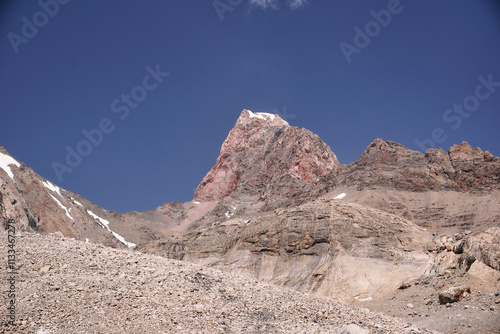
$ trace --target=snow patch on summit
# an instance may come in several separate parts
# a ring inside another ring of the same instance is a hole
[[[18,167],[20,167],[20,164],[15,159],[8,155],[1,153],[0,154],[0,168],[4,170],[13,181],[14,181],[14,176],[12,172],[11,168],[9,165],[13,164]]]
[[[249,113],[249,117],[252,118],[258,118],[266,120],[269,118],[272,122],[274,120],[275,116],[274,114],[266,113],[261,113],[263,112],[257,113],[253,113],[252,111],[248,110],[247,110]]]
[[[128,247],[131,248],[136,246],[136,244],[131,242],[127,242],[123,237],[109,228],[109,221],[98,216],[91,211],[87,209],[87,213],[95,219],[96,219],[100,226],[107,229],[107,230],[113,234],[113,236]]]

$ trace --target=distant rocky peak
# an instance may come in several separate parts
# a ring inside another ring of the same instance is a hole
[[[340,178],[340,184],[347,186],[354,186],[359,189],[381,187],[388,187],[401,190],[415,191],[440,190],[487,191],[500,188],[500,158],[494,156],[488,152],[484,152],[479,148],[474,148],[466,142],[451,147],[447,153],[440,148],[427,150],[425,154],[409,149],[398,143],[377,138],[367,147],[358,160],[346,166]]]
[[[478,147],[474,148],[469,144],[465,140],[460,144],[454,145],[449,149],[448,153],[451,160],[463,160],[478,159],[482,160],[484,157],[484,152]]]
[[[407,150],[407,148],[403,145],[389,140],[385,141],[381,138],[377,138],[368,146],[365,152],[370,152],[374,150],[380,150],[394,152],[398,150]]]

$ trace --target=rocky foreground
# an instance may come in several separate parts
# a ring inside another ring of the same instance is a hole
[[[18,273],[15,283],[16,295],[16,326],[10,326],[6,320],[7,291],[5,267],[1,274],[2,288],[0,312],[2,316],[0,332],[13,333],[230,333],[431,333],[431,331],[416,328],[384,315],[331,300],[311,296],[295,291],[212,269],[129,250],[120,250],[60,237],[18,232],[16,245]],[[7,247],[0,247],[0,254],[3,259],[7,259]],[[0,240],[7,241],[7,232],[1,231]]]

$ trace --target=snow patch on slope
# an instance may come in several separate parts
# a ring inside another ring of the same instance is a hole
[[[98,216],[91,211],[87,209],[87,213],[95,219],[97,220],[100,226],[107,229],[107,230],[113,234],[113,236],[128,247],[131,248],[136,246],[136,244],[131,242],[127,242],[123,237],[109,228],[109,221]]]
[[[49,194],[58,205],[65,211],[66,215],[67,216],[72,220],[74,221],[73,217],[70,215],[68,209],[57,199],[51,194]]]
[[[332,199],[341,199],[345,197],[347,195],[344,193],[342,193],[338,195],[334,198]]]
[[[366,301],[370,301],[374,299],[370,296],[366,298],[360,298],[360,296],[357,296],[354,298],[362,302]]]
[[[8,155],[1,153],[0,154],[0,168],[4,170],[13,181],[14,181],[14,176],[10,166],[9,165],[13,164],[18,167],[20,167],[20,164],[15,159]]]
[[[71,196],[71,198],[75,204],[79,205],[79,206],[83,207],[83,205],[79,202],[73,198]]]
[[[268,118],[272,121],[274,120],[275,116],[274,114],[266,113],[253,113],[252,111],[248,110],[247,110],[249,113],[249,117],[252,118],[258,118],[266,120]]]
[[[43,185],[48,189],[59,194],[59,196],[63,197],[62,196],[60,192],[60,188],[57,186],[48,181],[42,181]]]

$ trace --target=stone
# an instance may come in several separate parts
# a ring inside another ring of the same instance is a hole
[[[466,242],[464,241],[466,240],[460,240],[455,243],[454,243],[452,247],[452,251],[456,254],[462,254],[463,252],[464,247]]]
[[[448,304],[457,302],[466,297],[471,292],[469,287],[465,286],[460,286],[456,287],[452,287],[446,290],[439,293],[438,297],[441,304]]]
[[[45,273],[49,271],[51,267],[50,265],[47,265],[45,266],[40,269],[40,273]]]
[[[500,272],[497,270],[493,269],[482,262],[478,261],[475,261],[471,266],[468,272],[468,274],[479,278],[484,281],[491,282],[495,282],[500,281]]]
[[[408,288],[411,287],[411,284],[407,282],[403,282],[399,287],[398,289],[403,290]]]

